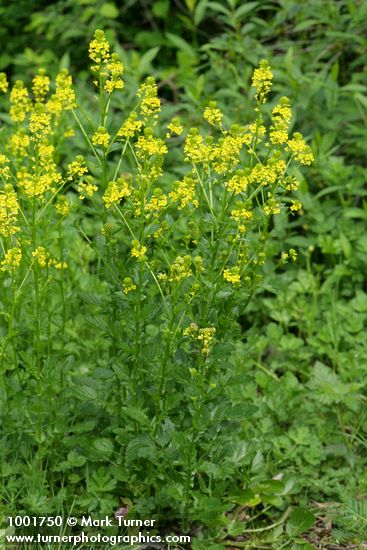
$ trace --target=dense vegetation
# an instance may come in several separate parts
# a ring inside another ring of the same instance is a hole
[[[132,517],[158,517],[160,532],[190,532],[193,548],[361,548],[366,541],[367,513],[365,463],[367,428],[365,401],[367,294],[365,271],[367,263],[365,155],[367,109],[366,34],[367,5],[364,1],[256,2],[193,0],[113,3],[92,0],[1,3],[0,108],[0,309],[1,367],[3,511],[5,515],[86,514],[113,516],[122,505]]]

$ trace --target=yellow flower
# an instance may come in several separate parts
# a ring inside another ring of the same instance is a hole
[[[268,199],[263,208],[266,215],[272,215],[279,214],[280,212],[280,206],[276,199],[272,197],[268,197]]]
[[[138,132],[140,131],[142,126],[143,126],[143,122],[139,120],[137,120],[137,112],[132,112],[120,128],[117,134],[118,137],[123,137],[127,138],[132,137]]]
[[[75,92],[73,88],[72,82],[72,78],[67,69],[62,69],[56,77],[56,84],[55,97],[56,101],[60,102],[63,110],[70,110],[76,107],[76,101]]]
[[[38,246],[32,253],[32,255],[36,260],[41,268],[43,268],[47,267],[48,263],[48,255],[45,248],[42,246]]]
[[[84,181],[80,181],[78,185],[79,199],[82,200],[92,197],[94,193],[98,190],[98,188],[94,183],[93,185],[93,180],[91,176],[87,176]]]
[[[28,148],[30,144],[30,139],[26,132],[25,128],[21,128],[11,135],[8,142],[8,147],[15,157],[28,157]]]
[[[249,183],[249,179],[247,174],[246,176],[246,172],[242,170],[238,170],[231,178],[227,183],[227,189],[232,193],[238,194],[245,191]]]
[[[0,75],[0,90],[1,92],[6,93],[8,89],[9,84],[8,83],[6,75],[4,72],[1,72]]]
[[[158,189],[155,189],[149,201],[146,205],[146,210],[149,212],[153,212],[154,217],[157,217],[162,210],[167,206],[167,197],[163,192],[161,189],[157,188]]]
[[[59,195],[56,202],[55,207],[57,211],[61,216],[65,216],[69,213],[70,207],[69,202],[66,196],[64,195]]]
[[[4,189],[0,191],[0,236],[8,237],[16,233],[20,229],[16,225],[19,209],[20,209],[16,192],[11,184],[5,184]]]
[[[123,291],[126,295],[127,294],[131,292],[137,288],[137,285],[133,283],[133,280],[129,277],[128,277],[123,280],[123,286],[122,284]]]
[[[92,137],[92,141],[93,145],[99,145],[105,149],[107,148],[109,144],[110,136],[105,127],[99,127]]]
[[[117,54],[113,53],[111,57],[111,61],[106,64],[106,70],[109,74],[109,77],[104,84],[104,88],[108,93],[112,93],[115,89],[123,89],[124,83],[121,77],[124,71],[124,67],[122,63],[119,59]]]
[[[71,181],[76,178],[80,178],[84,176],[84,175],[88,173],[88,168],[86,167],[84,158],[82,155],[78,155],[73,162],[68,165],[68,180]]]
[[[261,60],[258,68],[254,70],[252,81],[252,85],[256,90],[256,98],[259,103],[266,103],[266,97],[269,92],[271,88],[273,76],[271,69],[268,62],[265,60]]]
[[[183,332],[183,336],[188,336],[195,340],[199,342],[201,346],[201,352],[206,355],[210,352],[210,345],[215,335],[216,331],[215,327],[199,328],[196,323],[191,323]]]
[[[137,156],[141,158],[147,155],[151,156],[156,155],[165,155],[168,151],[167,147],[162,139],[156,138],[152,135],[151,129],[146,129],[144,135],[145,136],[139,136],[136,146],[137,152]]]
[[[189,174],[184,177],[182,181],[176,181],[174,185],[174,190],[170,194],[170,199],[174,202],[179,202],[178,210],[180,210],[184,208],[189,205],[193,205],[196,209],[199,204],[196,198],[196,190],[197,180],[194,175]]]
[[[210,124],[214,126],[221,126],[222,122],[223,115],[219,108],[217,108],[217,104],[215,101],[211,101],[208,106],[205,110],[203,115],[204,117],[209,123]]]
[[[178,256],[175,261],[170,267],[170,273],[167,279],[171,282],[180,282],[184,279],[192,275],[191,264],[191,256],[187,255],[183,257],[182,256]]]
[[[146,256],[145,254],[147,250],[147,247],[141,244],[137,240],[133,240],[132,243],[131,255],[136,258],[140,261],[144,261],[146,260]]]
[[[68,127],[64,132],[63,136],[66,138],[74,137],[75,135],[75,131],[72,127]]]
[[[210,157],[211,149],[211,145],[210,141],[204,142],[204,138],[199,133],[198,129],[194,128],[191,128],[186,138],[184,147],[185,159],[186,161],[190,161],[194,163],[204,163],[209,161]]]
[[[42,103],[37,103],[32,111],[30,116],[29,127],[31,134],[34,134],[34,138],[38,139],[42,139],[48,135],[51,131],[51,118],[50,114],[46,112],[45,107]]]
[[[94,34],[94,38],[89,45],[89,59],[98,65],[102,62],[108,61],[110,57],[110,47],[103,30],[97,29]]]
[[[42,103],[46,96],[49,91],[50,85],[50,78],[46,74],[45,69],[39,69],[38,74],[33,78],[32,85],[32,89],[36,103]]]
[[[287,142],[288,149],[292,152],[294,158],[302,164],[309,165],[313,162],[314,158],[310,148],[305,142],[303,137],[301,133],[297,132],[293,134],[292,139]]]
[[[254,216],[253,211],[249,210],[243,205],[241,203],[237,203],[237,208],[233,209],[231,213],[231,218],[235,220],[235,221],[239,223],[238,230],[243,233],[247,231],[247,223],[252,220]]]
[[[11,176],[11,174],[9,164],[9,160],[5,155],[1,154],[0,155],[0,177],[4,180],[8,180]]]
[[[160,111],[161,105],[160,99],[157,96],[157,86],[153,77],[148,77],[144,83],[139,87],[137,94],[141,99],[140,106],[140,111],[142,116],[145,117],[154,116],[152,117],[157,118]]]
[[[62,181],[61,173],[60,175],[57,171],[56,166],[52,159],[53,145],[40,144],[38,152],[39,156],[39,165],[43,168],[33,173],[28,171],[25,167],[20,168],[16,175],[18,185],[22,190],[26,196],[31,198],[36,197],[42,197],[48,190],[55,192]]]
[[[14,273],[21,263],[22,255],[21,249],[18,247],[13,247],[8,250],[5,255],[4,259],[0,262],[1,267],[1,271],[7,271],[10,273]]]
[[[283,251],[281,255],[281,259],[283,263],[285,263],[289,260],[295,262],[297,258],[297,253],[295,249],[291,248],[287,253],[287,251]]]
[[[22,81],[18,79],[15,84],[10,93],[10,109],[9,113],[11,118],[14,122],[22,122],[26,119],[26,114],[30,111],[31,107],[31,102],[28,93],[27,89]]]
[[[296,212],[302,209],[302,203],[298,200],[292,200],[291,207],[290,205],[290,209],[292,212]]]
[[[241,281],[240,272],[239,267],[235,266],[231,268],[224,269],[223,274],[224,279],[234,285],[238,285]]]
[[[67,262],[63,261],[62,262],[55,259],[49,259],[48,262],[48,266],[52,266],[59,270],[68,268],[68,266]]]
[[[181,135],[183,131],[183,127],[179,118],[175,117],[171,121],[167,126],[168,131],[169,131],[166,135],[167,139],[171,138],[171,134]]]
[[[250,182],[256,185],[263,185],[261,186],[273,185],[277,182],[281,180],[286,168],[286,163],[281,159],[269,159],[266,165],[260,163],[254,166],[249,175]]]
[[[272,144],[281,144],[285,143],[288,139],[288,130],[292,115],[291,107],[290,106],[288,97],[281,97],[279,104],[274,107],[272,111],[272,117],[273,125],[270,130],[270,140]]]
[[[131,195],[131,178],[132,180],[130,173],[120,177],[115,181],[109,182],[106,190],[103,196],[103,200],[105,204],[106,208],[110,208],[114,204],[118,204],[123,198]]]
[[[244,137],[241,135],[234,135],[228,134],[219,139],[217,144],[211,150],[210,158],[213,162],[213,166],[217,173],[222,174],[233,169],[234,165],[237,165],[240,159],[239,156],[244,143]]]

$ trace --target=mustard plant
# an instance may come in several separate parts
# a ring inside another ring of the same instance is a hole
[[[1,357],[6,369],[16,368],[22,360],[20,323],[22,319],[21,299],[26,288],[34,322],[31,369],[37,394],[38,412],[34,429],[40,463],[44,457],[42,444],[50,417],[47,398],[53,392],[46,375],[57,336],[67,345],[68,308],[64,289],[77,285],[73,272],[80,267],[77,258],[65,258],[65,240],[73,227],[94,254],[96,272],[108,294],[96,314],[105,343],[103,351],[109,373],[98,408],[104,420],[101,425],[105,454],[110,460],[114,498],[126,497],[138,513],[151,513],[180,518],[186,528],[194,519],[212,525],[236,502],[231,496],[248,485],[255,446],[246,441],[246,422],[252,412],[233,387],[244,383],[231,375],[231,355],[240,336],[238,320],[264,279],[263,270],[275,216],[291,216],[302,208],[295,194],[300,184],[291,171],[291,163],[310,164],[314,158],[301,133],[290,133],[292,112],[288,98],[282,96],[271,110],[268,103],[273,77],[269,63],[263,60],[253,74],[254,116],[245,127],[231,123],[213,100],[203,110],[200,127],[186,128],[184,118],[174,118],[165,126],[160,122],[161,102],[153,76],[140,84],[133,102],[127,102],[123,113],[114,104],[114,97],[124,93],[123,63],[111,49],[102,29],[96,31],[88,49],[96,101],[88,107],[77,101],[68,72],[58,74],[53,91],[49,94],[50,80],[43,70],[34,78],[31,97],[23,83],[17,81],[10,91],[10,117],[14,124],[0,158],[0,174],[3,184],[0,195],[1,273],[4,288],[5,320]],[[64,140],[72,138],[71,115],[85,145],[68,164],[60,156]],[[285,249],[278,263],[296,259],[296,251]],[[0,89],[6,93],[8,85],[5,76],[0,77]],[[61,320],[56,328],[52,316],[61,310]],[[93,378],[94,364],[87,367],[87,375]]]

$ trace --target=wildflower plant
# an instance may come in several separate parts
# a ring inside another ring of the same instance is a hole
[[[254,115],[247,125],[230,124],[215,102],[210,101],[203,111],[200,127],[186,128],[184,119],[174,118],[166,127],[160,122],[161,104],[155,79],[149,76],[140,86],[132,103],[127,101],[123,113],[114,104],[114,96],[124,93],[123,63],[111,49],[103,31],[97,30],[90,44],[89,53],[96,104],[89,111],[78,104],[69,74],[62,70],[53,84],[43,70],[33,80],[31,95],[20,80],[10,89],[10,117],[14,124],[0,155],[1,192],[0,199],[1,270],[9,312],[1,355],[3,363],[9,369],[25,361],[19,326],[22,317],[20,294],[29,287],[34,321],[31,369],[40,406],[33,423],[40,464],[44,438],[53,421],[45,404],[49,364],[56,348],[53,343],[58,328],[51,316],[60,314],[63,345],[67,346],[67,292],[78,293],[80,261],[76,254],[65,257],[66,241],[71,235],[94,260],[104,299],[96,301],[95,320],[104,341],[102,351],[106,373],[103,400],[88,392],[94,407],[74,410],[78,422],[90,414],[99,416],[104,444],[103,461],[108,465],[114,502],[127,495],[138,513],[166,514],[180,518],[185,526],[195,519],[212,527],[237,501],[231,496],[248,485],[257,443],[246,441],[246,423],[251,413],[240,392],[244,382],[233,380],[230,358],[239,334],[238,319],[262,282],[274,215],[291,216],[302,207],[293,194],[300,185],[289,170],[292,162],[310,165],[313,156],[300,133],[291,134],[291,108],[287,98],[281,98],[268,117],[267,105],[273,78],[270,66],[263,60],[253,74]],[[84,143],[84,151],[67,162],[60,156],[65,139],[70,141],[70,120]],[[80,383],[80,373],[75,372],[63,386]],[[283,254],[278,263],[297,257],[294,249]],[[7,80],[0,76],[0,91],[7,93]],[[86,366],[89,378],[94,376],[94,364]],[[64,362],[71,352],[60,354]],[[57,289],[52,301],[48,295]]]

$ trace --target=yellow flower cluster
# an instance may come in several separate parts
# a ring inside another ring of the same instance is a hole
[[[228,190],[232,193],[236,194],[240,194],[246,190],[249,183],[249,178],[247,173],[243,170],[238,170],[230,179],[227,183],[226,185]]]
[[[274,184],[281,179],[284,174],[286,168],[286,164],[284,160],[275,158],[275,159],[270,158],[267,164],[263,164],[259,163],[254,166],[250,173],[248,177],[250,182],[255,185],[270,186]]]
[[[196,323],[191,323],[183,332],[183,336],[190,336],[194,340],[198,341],[201,346],[201,352],[206,355],[209,353],[211,343],[215,335],[216,331],[215,327],[199,328]]]
[[[147,154],[148,156],[161,155],[165,155],[168,151],[167,147],[162,139],[156,138],[152,135],[152,129],[146,129],[144,135],[145,136],[139,136],[137,143],[136,142],[137,156],[140,158],[144,158]]]
[[[50,78],[46,74],[45,69],[39,69],[38,74],[33,78],[32,85],[32,90],[34,97],[35,103],[42,103],[47,95],[49,91],[50,87]]]
[[[60,116],[63,111],[71,110],[76,107],[76,101],[75,92],[73,88],[72,78],[67,69],[62,69],[56,77],[55,84],[55,91],[46,102],[46,108],[49,113],[55,117],[55,121],[56,125]]]
[[[295,249],[292,248],[287,251],[282,252],[281,256],[281,260],[285,263],[289,260],[295,262],[297,258],[297,253]]]
[[[275,215],[280,213],[280,206],[276,199],[274,197],[270,196],[269,196],[265,204],[264,205],[263,209],[266,215],[270,216],[271,215]]]
[[[171,121],[167,126],[168,131],[166,135],[167,140],[171,137],[171,134],[174,134],[178,136],[182,134],[183,132],[183,127],[179,118],[175,117]]]
[[[288,97],[281,97],[279,104],[274,107],[272,111],[272,117],[273,125],[270,129],[270,140],[272,144],[282,144],[287,142],[288,138],[288,131],[292,115],[292,113]]]
[[[32,135],[32,139],[43,140],[47,135],[51,133],[51,116],[48,112],[47,114],[44,104],[38,102],[34,107],[31,112],[29,123],[29,129]]]
[[[191,128],[186,138],[184,147],[185,159],[186,161],[190,161],[194,163],[204,163],[209,161],[210,157],[212,138],[208,138],[207,142],[204,142],[204,138],[199,134],[199,130],[196,128]]]
[[[156,83],[153,77],[148,77],[144,83],[139,87],[137,94],[141,99],[140,104],[140,112],[143,117],[150,117],[157,118],[159,113],[161,109],[161,104],[160,100],[157,95],[157,91],[158,92]]]
[[[53,109],[55,109],[56,105],[58,110],[57,114],[63,110],[73,110],[76,106],[76,100],[75,93],[72,82],[72,78],[67,69],[62,69],[56,77],[56,86],[55,93],[51,97],[48,105],[50,112],[54,112],[50,106],[50,101],[53,102]]]
[[[176,181],[174,184],[174,190],[170,194],[170,199],[174,202],[179,202],[178,210],[180,210],[184,208],[189,205],[191,205],[197,208],[199,203],[196,197],[196,191],[197,179],[191,174],[189,174],[184,177],[182,181]]]
[[[43,268],[47,267],[48,261],[46,250],[43,246],[38,246],[32,253],[32,255],[36,260],[38,264],[41,268]]]
[[[73,162],[68,165],[68,171],[67,169],[68,176],[68,180],[71,181],[76,178],[80,178],[84,176],[84,175],[88,173],[88,169],[86,166],[84,158],[82,155],[78,155]]]
[[[103,30],[97,29],[94,34],[94,37],[89,46],[89,57],[94,64],[91,68],[98,78],[93,82],[98,86],[102,86],[105,91],[110,94],[115,90],[121,89],[124,87],[124,83],[121,77],[124,71],[124,67],[123,64],[116,53],[110,54],[110,46]]]
[[[16,192],[11,184],[5,184],[4,189],[0,191],[0,236],[8,237],[14,234],[19,231],[19,227],[16,225],[19,209],[20,209]]]
[[[137,286],[130,277],[126,277],[123,281],[122,287],[125,294],[127,294],[131,292],[137,288]]]
[[[104,85],[104,89],[110,94],[117,89],[123,89],[124,83],[121,77],[124,71],[124,67],[117,54],[113,53],[111,57],[111,61],[106,64],[106,69],[109,73],[109,77],[106,81]]]
[[[41,197],[52,187],[53,181],[47,174],[41,175],[37,175],[30,172],[25,168],[21,168],[16,174],[18,186],[23,192],[26,196],[30,198],[35,197]]]
[[[253,220],[254,215],[253,210],[248,209],[240,203],[238,203],[237,208],[233,209],[231,213],[231,218],[237,222],[239,223],[238,230],[243,233],[247,231],[247,222]]]
[[[137,119],[137,112],[132,112],[120,128],[117,134],[118,137],[128,138],[132,137],[142,129],[143,123],[142,121]]]
[[[160,188],[154,189],[154,191],[149,201],[146,205],[146,209],[148,212],[152,212],[155,217],[158,217],[161,212],[167,205],[167,197]]]
[[[105,149],[107,149],[110,140],[110,136],[106,128],[102,127],[99,127],[93,135],[92,137],[92,141],[93,145],[98,145]]]
[[[31,172],[26,166],[21,166],[16,175],[18,185],[26,196],[30,198],[41,197],[49,190],[55,192],[58,187],[62,182],[62,176],[57,170],[57,166],[53,159],[54,147],[46,142],[42,142],[37,145],[38,161],[38,167],[36,163]]]
[[[219,139],[216,145],[212,147],[210,158],[213,162],[213,167],[218,174],[223,174],[233,169],[235,165],[237,165],[239,161],[239,156],[244,143],[248,139],[243,135],[239,134],[235,135],[228,134]]]
[[[261,60],[259,68],[255,69],[253,75],[252,81],[252,85],[256,90],[256,98],[259,103],[265,103],[267,94],[270,92],[272,84],[273,76],[271,69],[268,62],[265,60]]]
[[[82,200],[92,197],[94,193],[98,190],[98,188],[94,183],[93,185],[93,180],[91,176],[87,176],[84,181],[80,181],[78,185],[79,199]]]
[[[94,38],[89,45],[89,57],[93,63],[94,62],[98,67],[100,63],[108,61],[110,57],[110,47],[103,30],[97,29],[94,34]]]
[[[292,139],[287,142],[288,148],[292,153],[295,159],[304,165],[309,165],[313,162],[314,158],[310,148],[305,142],[303,137],[301,133],[297,132],[293,134]]]
[[[44,268],[53,266],[57,269],[67,269],[68,265],[65,261],[61,262],[55,259],[50,258],[48,253],[44,246],[38,246],[32,253],[32,255],[38,263],[39,267]]]
[[[174,262],[170,267],[170,273],[168,277],[168,281],[178,283],[192,275],[191,262],[191,256],[187,255],[183,257],[179,255]]]
[[[127,174],[120,177],[115,181],[112,181],[108,183],[106,190],[103,196],[103,200],[105,204],[106,208],[110,208],[112,205],[117,204],[125,197],[130,196],[132,191],[131,186],[131,179],[132,179],[130,174]]]
[[[145,246],[141,244],[137,240],[133,240],[132,243],[131,255],[136,258],[140,261],[145,261],[146,259],[146,254],[147,250],[146,246]]]
[[[290,208],[290,211],[295,212],[296,212],[302,209],[302,203],[298,200],[292,200]]]
[[[255,185],[270,186],[282,181],[283,176],[286,169],[286,165],[285,161],[276,157],[273,157],[268,160],[267,164],[257,163],[252,169],[238,170],[228,181],[226,185],[229,191],[237,195],[245,191],[249,185]],[[289,185],[290,180],[287,180]]]
[[[22,253],[20,247],[13,247],[8,250],[5,255],[4,259],[0,262],[1,271],[7,271],[12,274],[20,265],[22,257]]]
[[[216,102],[212,100],[206,108],[203,115],[204,117],[209,123],[210,124],[214,126],[221,126],[222,122],[223,115],[219,108],[218,109]]]
[[[56,202],[55,206],[56,210],[61,216],[65,216],[69,213],[70,209],[70,205],[68,200],[66,196],[64,195],[59,195]]]
[[[30,139],[24,128],[20,128],[16,131],[9,137],[8,147],[12,154],[16,157],[23,157],[23,158],[28,156],[28,148],[30,144]]]
[[[8,83],[6,75],[4,72],[1,72],[0,75],[0,92],[6,93],[8,89]]]
[[[228,282],[234,285],[240,284],[241,280],[239,267],[237,266],[233,266],[235,267],[224,269],[223,274],[224,279]]]
[[[9,113],[11,118],[14,122],[22,122],[26,119],[26,114],[30,111],[31,107],[31,101],[28,94],[28,91],[23,82],[17,79],[10,93],[10,109]]]
[[[294,191],[298,189],[300,184],[300,182],[293,176],[287,176],[282,180],[282,184],[288,192],[289,191]]]
[[[5,155],[1,154],[0,155],[0,177],[4,180],[8,180],[11,176],[11,174],[9,164],[9,160]]]

